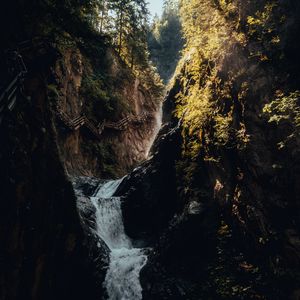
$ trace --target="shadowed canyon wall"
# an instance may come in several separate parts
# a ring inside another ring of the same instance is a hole
[[[134,171],[123,191],[127,191],[124,207],[125,224],[129,235],[138,238],[149,237],[148,243],[156,245],[148,263],[142,272],[145,299],[163,298],[172,299],[297,299],[299,294],[299,135],[297,118],[299,109],[299,62],[295,49],[299,49],[299,43],[295,41],[299,28],[299,4],[295,1],[252,1],[182,1],[181,13],[184,33],[187,41],[184,52],[164,105],[164,119],[166,124],[157,141],[158,149],[151,161]],[[156,220],[147,215],[150,209]]]
[[[28,71],[24,81],[22,93],[18,94],[16,105],[12,111],[5,111],[0,130],[1,144],[0,162],[1,166],[1,207],[0,242],[1,246],[0,259],[0,299],[81,299],[87,297],[93,299],[101,299],[103,292],[102,284],[105,274],[101,271],[106,259],[100,260],[97,241],[85,232],[81,225],[76,206],[76,199],[68,175],[85,175],[107,177],[121,176],[131,169],[141,160],[146,158],[150,142],[159,123],[160,105],[160,91],[151,88],[146,80],[141,77],[137,79],[133,72],[106,43],[105,38],[93,34],[84,40],[65,32],[43,38],[24,34],[19,27],[18,37],[2,35],[8,39],[1,49],[4,53],[1,66],[1,89],[10,79],[6,66],[5,56],[7,48],[17,49],[22,56]],[[86,127],[71,131],[58,116],[58,106],[71,118],[83,114],[96,124],[105,120],[115,122],[129,115],[148,113],[151,117],[141,124],[118,131],[107,128],[98,140]],[[19,46],[19,42],[29,38],[35,38],[26,41],[26,47]],[[23,21],[28,22],[20,17],[21,26]],[[18,8],[13,14],[20,12]]]

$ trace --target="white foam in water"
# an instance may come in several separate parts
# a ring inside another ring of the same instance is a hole
[[[116,180],[112,180],[105,183],[99,187],[96,193],[96,197],[99,198],[108,198],[110,197],[114,194],[121,183],[123,179],[123,178]]]
[[[122,181],[122,179],[107,182],[100,186],[94,197],[90,197],[96,209],[96,231],[98,235],[107,245],[111,251],[110,256],[110,262],[104,283],[110,300],[138,300],[142,299],[142,289],[139,278],[140,271],[147,261],[147,257],[144,253],[144,249],[133,248],[129,237],[125,234],[122,216],[120,197],[113,197],[113,195]]]
[[[143,249],[131,248],[130,249],[124,248],[119,249],[113,249],[110,256],[110,263],[109,268],[107,272],[105,280],[105,284],[109,297],[109,299],[114,300],[129,300],[142,299],[142,288],[139,279],[139,275],[141,268],[145,265],[147,261],[147,257],[143,253]]]
[[[124,231],[124,227],[122,218],[121,205],[119,197],[104,198],[92,197],[92,201],[96,208],[96,231],[98,235],[107,245],[111,250],[125,247],[126,248],[131,248],[131,241],[126,235]]]

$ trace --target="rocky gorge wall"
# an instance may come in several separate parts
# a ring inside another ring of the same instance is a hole
[[[88,48],[96,58],[91,65],[87,49],[76,47],[73,37],[63,36],[63,41],[38,43],[21,52],[28,71],[24,83],[24,92],[18,95],[16,106],[13,111],[6,111],[1,124],[0,134],[2,147],[0,157],[1,167],[1,213],[0,236],[1,250],[0,299],[78,299],[83,298],[100,299],[103,295],[102,283],[105,275],[101,266],[106,262],[99,259],[98,243],[82,226],[77,210],[74,192],[68,175],[111,176],[120,176],[135,166],[137,162],[146,158],[149,144],[158,125],[157,119],[160,108],[160,102],[132,73],[116,55],[98,40]],[[154,115],[146,123],[120,132],[112,130],[104,131],[99,141],[85,127],[75,131],[70,130],[58,116],[58,105],[71,117],[83,113],[96,123],[105,119],[115,121],[126,116],[146,112]]]
[[[97,175],[101,177],[110,176],[122,176],[147,157],[150,146],[160,126],[161,110],[160,98],[153,95],[143,84],[140,79],[136,78],[112,49],[101,49],[101,53],[94,54],[102,56],[93,63],[93,58],[83,54],[78,48],[71,47],[62,51],[62,56],[57,62],[53,71],[54,82],[50,86],[50,93],[55,93],[57,105],[72,118],[83,114],[96,125],[102,122],[109,121],[116,122],[128,116],[138,116],[144,113],[150,116],[147,120],[135,126],[128,126],[124,130],[106,129],[98,140],[83,130],[65,131],[61,123],[57,122],[57,129],[60,153],[69,175]],[[110,106],[110,92],[118,98],[113,101],[118,101],[117,107]],[[108,81],[90,79],[98,76],[97,73],[101,73]],[[96,61],[101,59],[101,63]],[[96,99],[97,95],[101,99]],[[92,82],[87,83],[88,79]]]
[[[246,3],[239,1],[196,1],[182,3],[187,39],[187,48],[179,65],[164,106],[165,125],[158,138],[153,158],[140,168],[134,171],[121,189],[120,194],[126,193],[123,206],[125,223],[129,236],[145,239],[154,249],[141,275],[144,289],[144,299],[164,298],[191,299],[297,299],[299,295],[299,199],[298,195],[299,169],[298,151],[299,139],[292,111],[298,111],[299,99],[297,92],[299,88],[298,61],[292,54],[299,45],[293,39],[299,30],[299,22],[295,21],[300,6],[294,1],[285,4],[281,1]],[[276,25],[279,15],[284,16],[281,23]],[[148,215],[149,210],[155,219]]]
[[[56,51],[33,50],[27,56],[28,73],[24,85],[26,98],[23,94],[18,96],[16,106],[13,112],[6,111],[0,130],[1,142],[2,147],[0,156],[1,166],[1,189],[0,193],[1,205],[0,241],[1,245],[0,299],[60,299],[82,297],[86,294],[101,296],[101,288],[95,284],[94,275],[94,268],[89,259],[92,255],[93,242],[87,243],[87,239],[83,233],[77,213],[74,193],[59,157],[58,148],[55,137],[54,116],[47,93],[47,79],[50,74],[50,67],[56,59]]]

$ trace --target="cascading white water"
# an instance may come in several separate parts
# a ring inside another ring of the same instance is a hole
[[[155,118],[152,135],[148,142],[145,146],[145,150],[146,158],[148,158],[151,148],[158,133],[161,127],[162,123],[162,102],[159,106],[158,110],[155,112],[154,117]]]
[[[145,254],[143,249],[135,248],[133,247],[130,239],[125,233],[122,216],[120,197],[112,197],[123,179],[118,180],[114,180],[101,184],[94,196],[91,200],[96,209],[96,233],[106,244],[110,250],[110,262],[104,283],[110,300],[137,300],[142,299],[142,289],[139,278],[140,271],[147,261],[147,257]]]

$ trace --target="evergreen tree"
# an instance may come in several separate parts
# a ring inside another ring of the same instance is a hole
[[[118,0],[116,1],[111,1],[111,14],[113,17],[114,29],[111,33],[116,48],[118,52],[129,65],[133,67],[135,59],[141,63],[143,59],[147,60],[146,30],[146,26],[149,13],[147,7],[147,3],[143,0],[136,0],[132,1],[128,0]]]
[[[164,2],[164,8],[162,16],[160,19],[156,16],[155,16],[148,35],[148,42],[150,54],[150,58],[157,67],[158,71],[166,83],[169,80],[173,73],[176,67],[178,61],[180,57],[180,50],[182,49],[184,42],[181,31],[181,22],[179,14],[178,2],[173,0],[168,0]]]

